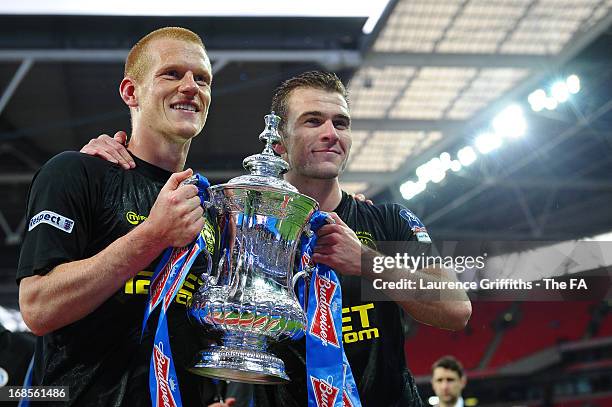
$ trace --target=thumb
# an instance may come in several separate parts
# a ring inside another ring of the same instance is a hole
[[[332,219],[337,223],[335,224],[344,225],[345,227],[345,223],[342,220],[337,214],[338,213],[332,212],[328,212],[328,213]]]
[[[192,169],[189,168],[181,172],[173,173],[168,180],[162,189],[163,190],[176,190],[184,180],[188,179],[193,173]]]
[[[117,131],[114,136],[113,139],[123,145],[125,145],[125,144],[127,140],[127,135],[125,131]]]

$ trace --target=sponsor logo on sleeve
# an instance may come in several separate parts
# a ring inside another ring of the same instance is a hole
[[[400,216],[408,222],[409,226],[419,242],[427,243],[431,243],[431,240],[424,225],[417,216],[410,211],[406,209],[402,209],[399,213]]]
[[[45,210],[39,213],[32,218],[29,222],[28,232],[30,231],[40,224],[44,223],[50,225],[67,233],[71,233],[73,229],[74,224],[73,220],[66,217],[51,211]]]

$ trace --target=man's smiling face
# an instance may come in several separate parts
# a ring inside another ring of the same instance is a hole
[[[154,132],[176,140],[185,140],[190,139],[201,132],[206,120],[211,100],[211,87],[212,76],[210,62],[203,48],[195,43],[174,39],[157,39],[148,44],[148,59],[149,63],[141,80],[137,80],[135,93],[138,103],[138,113],[139,126],[147,128]]]
[[[351,145],[350,122],[350,116],[347,103],[341,94],[313,88],[295,88],[290,94],[288,100],[288,116],[283,140],[286,152],[284,156],[291,166],[291,172],[305,177],[319,179],[331,179],[337,177],[345,167],[348,159]]]

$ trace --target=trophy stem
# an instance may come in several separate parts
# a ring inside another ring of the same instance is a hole
[[[285,372],[284,364],[281,359],[267,352],[266,337],[242,332],[226,332],[222,340],[222,345],[216,345],[198,353],[193,367],[188,370],[193,373],[201,376],[257,384],[282,384],[290,380]]]

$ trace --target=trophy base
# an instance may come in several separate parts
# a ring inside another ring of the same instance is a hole
[[[202,376],[219,379],[235,381],[256,384],[283,384],[291,380],[286,374],[283,361],[279,358],[269,353],[259,350],[258,351],[241,348],[220,346],[216,346],[198,353],[194,366],[188,370],[193,373]]]

